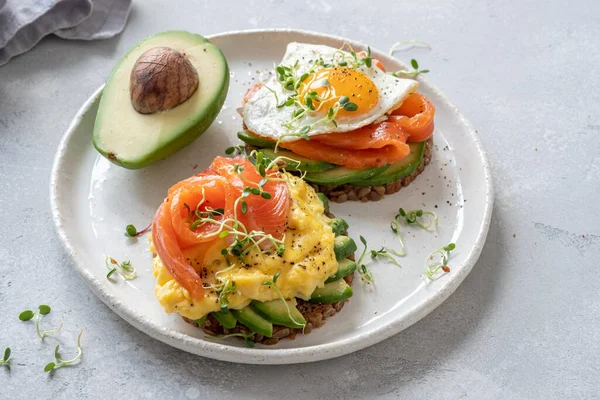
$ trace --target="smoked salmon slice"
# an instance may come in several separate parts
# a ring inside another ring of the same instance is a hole
[[[269,180],[262,186],[262,190],[267,193],[266,198],[261,195],[255,195],[251,194],[244,198],[249,210],[244,214],[239,203],[237,208],[237,218],[245,225],[248,230],[262,231],[278,239],[282,237],[287,225],[287,219],[290,206],[290,197],[286,182]],[[256,170],[255,166],[246,158],[239,157],[233,158],[217,157],[211,166],[214,171],[229,181],[233,190],[233,196],[237,199],[246,187],[259,188],[259,183],[264,179]],[[266,171],[266,176],[274,178],[280,176],[276,169]],[[238,174],[233,170],[236,165],[244,169]]]
[[[278,239],[282,237],[286,229],[291,200],[286,182],[281,179],[281,174],[275,169],[265,171],[265,177],[258,173],[254,165],[246,158],[233,158],[217,157],[208,169],[197,175],[177,183],[169,189],[167,197],[158,209],[152,225],[152,238],[156,252],[169,272],[177,282],[189,292],[193,299],[201,299],[204,295],[202,279],[183,254],[183,249],[194,246],[195,250],[209,248],[215,241],[220,240],[219,233],[225,230],[234,230],[236,220],[244,225],[247,231],[261,231]],[[242,198],[247,188],[254,188],[262,192],[257,195],[249,193]],[[247,204],[243,209],[241,204],[240,197]],[[211,217],[211,220],[199,219]]]
[[[350,132],[338,132],[314,136],[309,140],[301,139],[291,142],[283,142],[278,145],[308,159],[323,161],[353,169],[362,169],[381,166],[398,162],[409,154],[410,150],[406,142],[423,142],[433,135],[435,107],[423,94],[413,93],[406,98],[401,106],[392,112],[388,119],[382,122],[366,126]]]

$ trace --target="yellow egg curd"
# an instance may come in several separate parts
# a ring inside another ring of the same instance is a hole
[[[330,220],[324,213],[324,207],[313,188],[299,178],[286,173],[285,179],[289,188],[291,203],[287,227],[283,240],[285,248],[283,254],[279,255],[273,250],[264,252],[255,247],[244,257],[245,265],[236,257],[228,255],[231,266],[221,252],[227,245],[226,238],[221,239],[184,250],[185,256],[200,275],[206,288],[204,298],[200,301],[191,298],[190,294],[172,277],[157,255],[153,261],[153,269],[156,279],[155,294],[159,302],[168,314],[176,312],[190,319],[198,319],[211,312],[220,310],[219,292],[225,282],[231,286],[235,282],[235,290],[227,295],[228,307],[232,309],[240,309],[248,305],[252,300],[267,301],[279,298],[279,294],[271,287],[262,283],[272,281],[275,274],[279,273],[276,285],[286,299],[297,297],[307,300],[317,287],[322,287],[326,279],[337,271],[338,265],[334,252],[334,233],[328,224]],[[154,252],[153,244],[150,250]]]

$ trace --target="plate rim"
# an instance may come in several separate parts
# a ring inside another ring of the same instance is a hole
[[[489,163],[477,132],[466,118],[441,90],[420,77],[418,82],[443,100],[445,107],[455,115],[468,132],[484,168],[485,184],[485,197],[484,214],[479,231],[460,271],[460,275],[454,277],[442,286],[436,294],[406,312],[401,319],[396,319],[370,333],[364,333],[331,343],[325,343],[306,347],[281,349],[273,348],[257,349],[229,346],[190,336],[152,322],[140,319],[138,314],[124,302],[104,289],[102,283],[85,268],[85,263],[71,244],[63,223],[59,202],[58,185],[67,147],[83,117],[101,94],[104,84],[97,88],[79,109],[61,139],[53,161],[50,180],[50,198],[52,217],[56,230],[64,248],[69,255],[77,272],[85,283],[100,300],[119,316],[140,331],[164,343],[184,351],[218,360],[248,364],[293,364],[317,361],[343,356],[374,345],[398,333],[412,325],[427,315],[445,301],[463,281],[472,269],[481,254],[489,229],[493,209],[494,191]],[[216,38],[258,34],[297,34],[318,39],[326,38],[347,42],[354,46],[367,47],[363,43],[338,36],[313,31],[283,28],[270,28],[227,31],[206,36],[210,41]]]

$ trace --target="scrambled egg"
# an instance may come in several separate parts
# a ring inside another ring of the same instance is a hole
[[[184,251],[187,258],[203,279],[204,285],[217,284],[215,273],[222,280],[235,282],[236,290],[228,296],[230,309],[240,309],[248,305],[252,300],[267,301],[280,298],[276,291],[261,283],[271,281],[276,273],[281,273],[276,283],[286,300],[295,297],[307,299],[317,287],[322,287],[326,279],[337,271],[338,265],[334,252],[334,235],[328,223],[329,219],[324,213],[323,205],[312,188],[299,178],[287,174],[287,180],[292,202],[284,242],[285,250],[282,255],[261,253],[256,247],[245,258],[247,265],[243,266],[238,263],[230,267],[220,251],[227,246],[226,239],[203,244]],[[211,312],[220,310],[218,295],[216,290],[207,287],[203,301],[193,300],[188,292],[169,273],[158,256],[153,259],[153,271],[156,278],[155,295],[167,313],[177,312],[190,319],[198,319]],[[155,250],[151,244],[151,251]]]

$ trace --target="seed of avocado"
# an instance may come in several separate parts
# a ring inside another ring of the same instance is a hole
[[[123,56],[113,69],[104,88],[99,104],[93,132],[93,144],[99,152],[113,163],[129,169],[138,169],[165,158],[189,144],[200,136],[212,123],[223,106],[229,86],[229,69],[225,58],[220,49],[202,36],[183,31],[167,31],[148,38],[139,43]],[[194,93],[182,103],[172,108],[149,114],[141,114],[133,108],[129,94],[131,72],[138,58],[149,49],[164,47],[177,50],[186,57],[198,74],[199,84]]]
[[[354,253],[357,249],[357,246],[354,240],[347,236],[337,236],[334,240],[334,251],[337,260],[342,260]]]
[[[225,328],[232,329],[236,326],[237,322],[237,321],[233,315],[228,309],[227,311],[223,311],[213,312],[210,314],[215,317],[219,323],[225,327]]]
[[[273,324],[264,318],[260,315],[250,306],[247,306],[240,310],[229,310],[233,315],[239,322],[247,327],[254,332],[261,334],[267,337],[271,337],[273,332]]]
[[[349,227],[346,221],[342,219],[337,218],[330,220],[329,225],[332,229],[335,235],[338,236],[343,234],[346,233]]]
[[[426,142],[409,143],[410,151],[409,155],[396,163],[390,165],[388,169],[379,174],[367,179],[352,182],[353,185],[358,186],[372,186],[383,185],[395,181],[412,173],[421,163],[425,152]]]
[[[352,274],[356,270],[357,266],[355,262],[351,260],[346,258],[347,259],[340,260],[338,264],[338,268],[337,272],[329,277],[325,282],[326,283],[336,281],[348,275]]]
[[[351,297],[353,293],[352,287],[347,284],[342,278],[333,282],[327,283],[321,288],[317,288],[310,297],[309,301],[315,303],[331,303],[345,300]]]
[[[306,321],[300,312],[296,308],[297,303],[295,299],[284,301],[280,299],[265,302],[253,301],[250,306],[263,317],[274,324],[285,326],[292,328],[302,328],[306,325]]]

